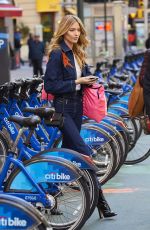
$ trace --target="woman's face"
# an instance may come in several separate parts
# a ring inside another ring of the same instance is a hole
[[[79,25],[78,22],[75,22],[64,35],[64,39],[65,41],[69,46],[70,47],[74,46],[72,45],[76,43],[77,43],[81,33],[81,30]]]

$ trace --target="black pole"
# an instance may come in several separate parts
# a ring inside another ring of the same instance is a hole
[[[83,9],[83,0],[77,0],[77,7],[78,17],[82,20],[80,21],[84,22]]]
[[[108,46],[107,41],[108,43],[107,38],[107,28],[106,30],[107,24],[107,5],[106,1],[108,0],[104,0],[104,26],[105,40],[105,51],[109,50],[108,49]]]
[[[8,53],[8,45],[9,47],[8,39],[8,35],[7,30],[4,26],[3,28],[0,28],[0,84],[3,84],[10,81],[10,74],[9,70],[10,64],[10,59]]]

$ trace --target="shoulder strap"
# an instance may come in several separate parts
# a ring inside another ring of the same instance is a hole
[[[146,52],[144,54],[144,58],[141,68],[139,75],[139,81],[141,86],[143,87],[143,81],[147,66],[148,66],[149,62],[148,61],[150,57],[150,49],[146,50]]]

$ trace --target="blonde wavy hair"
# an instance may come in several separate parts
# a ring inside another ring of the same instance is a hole
[[[55,34],[52,39],[48,48],[48,55],[50,58],[50,53],[55,49],[56,49],[60,48],[60,44],[63,39],[63,35],[68,32],[68,31],[72,25],[76,22],[78,22],[81,31],[80,36],[77,43],[73,45],[73,49],[72,49],[80,67],[82,68],[85,64],[86,55],[85,50],[85,49],[88,45],[89,44],[89,40],[87,39],[87,35],[83,25],[81,21],[77,16],[71,15],[67,15],[63,17]]]

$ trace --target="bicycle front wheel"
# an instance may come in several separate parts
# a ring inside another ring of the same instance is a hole
[[[33,204],[45,217],[51,226],[55,229],[64,229],[79,230],[83,226],[89,215],[90,205],[90,200],[89,191],[86,180],[83,174],[77,177],[70,181],[53,182],[48,182],[45,177],[46,171],[44,170],[48,170],[48,172],[51,176],[51,173],[55,174],[55,169],[57,173],[58,166],[63,165],[63,159],[60,159],[51,161],[50,158],[41,158],[39,159],[35,158],[30,160],[25,162],[24,161],[24,165],[29,174],[36,183],[39,184],[45,193],[48,200],[48,194],[54,197],[55,202],[55,206],[51,208],[51,207],[44,206],[42,202],[36,203],[34,200]],[[5,185],[5,192],[11,192],[16,193],[26,193],[24,192],[35,194],[34,189],[31,184],[26,188],[27,181],[24,177],[22,172],[17,167],[9,177]],[[77,168],[69,163],[68,163],[71,167],[73,169]],[[52,170],[50,167],[50,164],[53,164]],[[39,178],[45,178],[41,182]],[[63,166],[67,169],[67,164]],[[70,169],[69,165],[68,167],[69,171]]]

